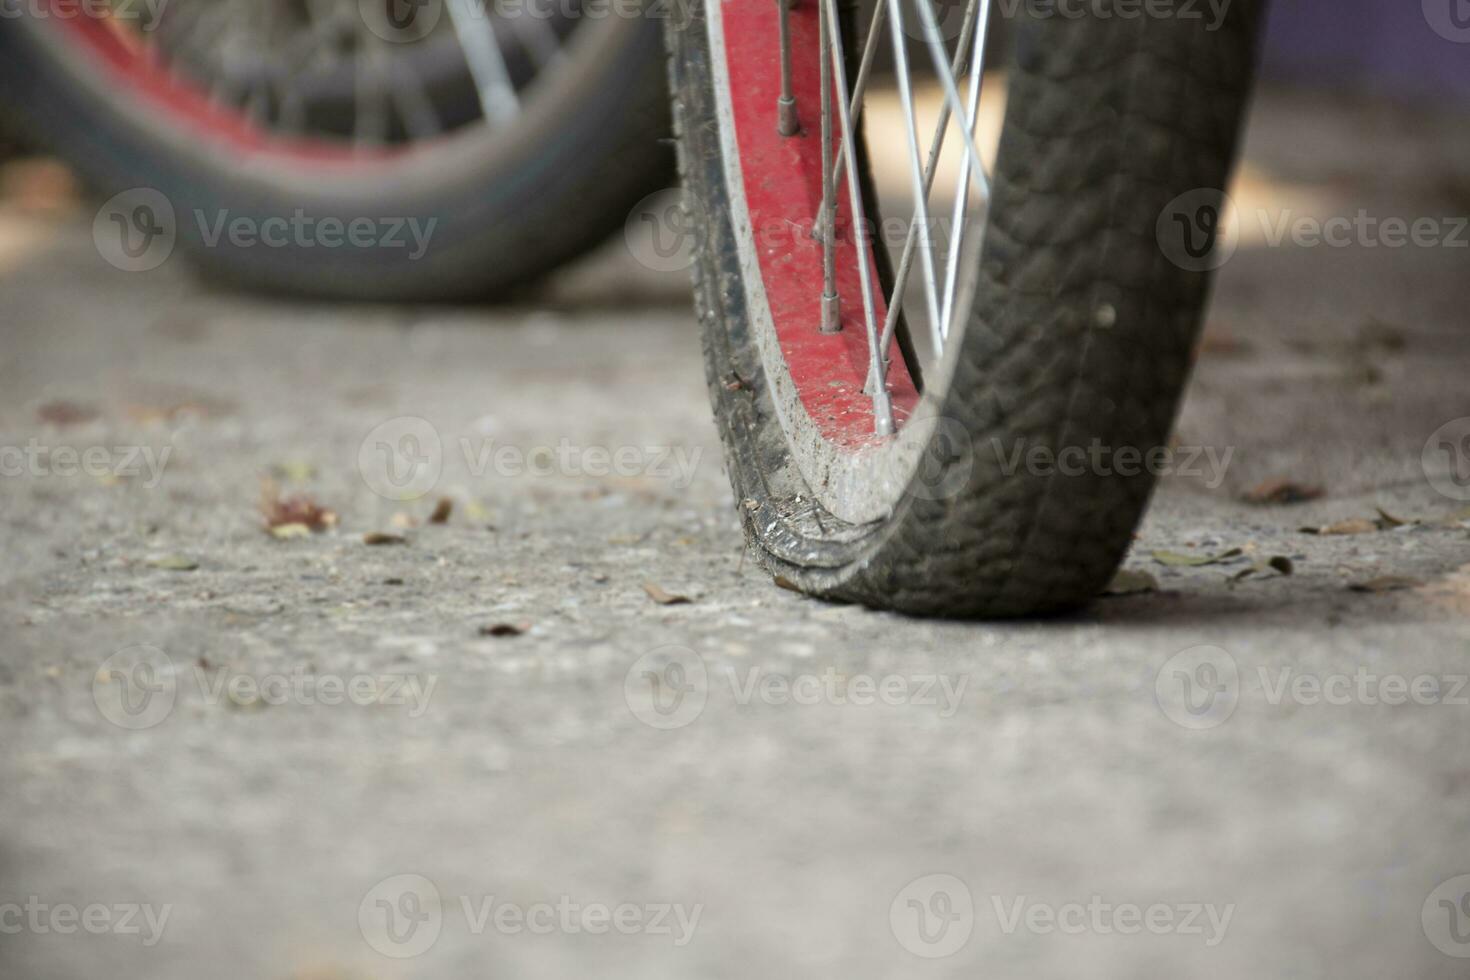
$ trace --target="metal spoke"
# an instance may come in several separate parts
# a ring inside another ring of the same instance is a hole
[[[280,52],[275,61],[279,80],[276,86],[280,109],[277,125],[281,131],[300,136],[308,133],[308,98],[301,81],[303,75],[309,76],[316,69],[324,51],[332,52],[343,38],[353,38],[353,52],[360,52],[362,44],[360,35],[361,23],[357,18],[345,19],[340,7],[323,6],[324,0],[313,0],[303,6],[304,29],[291,30],[275,48]]]
[[[423,141],[439,135],[443,132],[443,123],[422,80],[409,60],[395,60],[392,65],[392,73],[395,83],[392,87],[392,97],[406,128],[409,138],[414,141]]]
[[[210,100],[223,105],[237,105],[240,95],[240,87],[237,79],[232,72],[233,60],[237,55],[240,34],[248,38],[251,32],[248,9],[232,4],[222,8],[222,17],[209,36],[208,45],[219,75],[209,80]],[[205,23],[201,17],[199,24]]]
[[[509,19],[512,32],[516,35],[523,48],[530,53],[538,71],[542,71],[559,64],[564,57],[559,38],[555,30],[546,20],[539,17],[522,16]]]
[[[823,293],[821,303],[821,332],[834,333],[841,329],[840,301],[835,290],[835,187],[837,179],[832,167],[833,155],[832,113],[833,105],[832,78],[830,52],[830,37],[827,31],[827,7],[822,3],[819,8],[819,47],[821,98],[821,123],[823,190],[822,206],[818,221],[823,247]]]
[[[916,246],[916,226],[910,224],[894,285],[893,295],[889,299],[886,318],[880,342],[885,377],[889,358],[887,354],[895,334],[903,297]],[[945,104],[941,108],[938,123],[932,141],[925,171],[924,190],[926,195],[932,187],[947,131],[950,117],[949,105]],[[969,0],[961,35],[951,64],[952,72],[964,72],[969,51],[971,35],[975,34],[979,0]]]
[[[454,31],[469,70],[474,80],[486,120],[493,124],[508,123],[519,114],[519,100],[496,35],[494,24],[488,11],[478,9],[475,0],[448,0],[447,5]]]
[[[278,127],[282,132],[298,136],[306,132],[306,102],[299,92],[282,84],[277,90],[280,101],[280,108],[278,116]]]
[[[848,187],[852,213],[852,230],[860,280],[870,360],[868,382],[873,403],[876,434],[889,436],[894,430],[891,401],[886,388],[880,356],[869,260],[861,244],[866,225],[863,209],[855,152],[845,154]],[[826,34],[830,38],[829,59],[842,97],[835,99],[844,145],[855,146],[851,114],[846,96],[848,90],[840,29],[836,8],[836,0],[822,0],[827,9]]]
[[[196,16],[179,25],[180,16],[172,19],[167,37],[168,44],[172,47],[212,53],[217,59],[225,44],[221,37],[234,28],[237,17],[234,5],[217,5],[206,10],[202,8]]]
[[[270,79],[255,79],[249,86],[241,107],[247,119],[259,125],[263,128],[268,128],[270,121]]]
[[[797,133],[799,126],[792,86],[792,71],[788,0],[774,0],[778,8],[781,85],[781,90],[778,99],[778,132],[783,136],[788,137]]]
[[[387,142],[389,124],[386,93],[382,84],[382,74],[377,64],[382,55],[376,44],[367,43],[359,50],[356,62],[355,97],[355,109],[353,125],[353,143],[359,148],[382,145]]]
[[[347,20],[339,7],[323,7],[320,0],[316,0],[305,5],[306,29],[304,33],[297,31],[283,39],[283,43],[271,40],[272,45],[279,44],[282,59],[297,73],[310,70],[314,59],[320,58],[323,52],[331,52],[341,38],[350,37],[354,39],[354,50],[359,50],[364,42],[364,25],[355,18]]]
[[[940,325],[941,343],[949,334],[957,285],[958,268],[962,250],[964,229],[969,201],[969,178],[971,167],[971,157],[967,154],[960,160],[960,174],[957,181],[951,226],[955,237],[946,260],[946,264]],[[973,133],[977,127],[979,102],[981,92],[990,0],[982,0],[971,59],[969,87],[967,95],[967,131]]]
[[[226,24],[220,23],[227,19],[228,8],[218,5],[211,7],[193,5],[186,7],[166,7],[149,35],[150,40],[156,48],[166,51],[208,48]],[[196,37],[209,27],[213,29],[203,43],[196,41]]]
[[[945,56],[943,40],[928,0],[916,0],[915,5],[920,14],[926,42],[936,71],[944,88],[944,94],[951,112],[962,119],[966,117],[957,89],[954,75]],[[974,175],[984,197],[989,199],[989,187],[988,176],[976,145],[973,132],[968,130],[963,141],[964,150],[974,165]]]
[[[864,95],[877,49],[883,22],[887,8],[885,3],[879,2],[875,6],[856,81],[849,100],[849,112],[854,120],[860,119]],[[835,192],[835,185],[840,181],[846,145],[838,147],[836,161],[829,161],[825,166],[831,176],[830,187]],[[812,232],[813,237],[822,237],[822,215],[827,209],[829,195],[824,193],[824,199]],[[823,41],[827,41],[824,32]],[[827,57],[823,54],[824,63]]]
[[[357,0],[192,0],[188,3],[162,4],[128,32],[185,83],[197,85],[213,101],[270,132],[339,142],[358,149],[427,141],[470,121],[445,112],[456,108],[416,72],[413,54],[374,35],[360,12]],[[538,76],[566,61],[559,30],[542,17],[530,16],[508,20],[492,18],[482,0],[445,0],[451,18],[446,30],[430,39],[436,53],[440,44],[457,45],[462,60],[451,63],[475,87],[480,112],[471,117],[476,122],[505,123],[521,116],[523,93],[510,69],[523,49],[531,73]],[[336,73],[346,74],[349,83],[341,88],[354,109],[341,126],[317,108],[336,97]]]
[[[906,46],[902,30],[902,11],[899,0],[887,0],[891,7],[893,53],[899,93],[907,131],[910,171],[915,201],[911,227],[917,227],[922,258],[921,271],[931,326],[937,351],[942,347],[943,340],[940,330],[940,312],[927,199],[928,191],[920,160],[917,125]]]

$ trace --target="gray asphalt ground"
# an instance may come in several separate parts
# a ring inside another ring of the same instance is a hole
[[[1470,413],[1467,248],[1267,245],[1247,236],[1224,270],[1177,443],[1232,453],[1227,467],[1165,477],[1127,566],[1155,577],[1157,591],[1105,599],[1063,620],[998,624],[929,622],[814,602],[775,587],[743,553],[707,402],[684,278],[645,271],[619,241],[514,307],[402,309],[295,304],[210,290],[177,257],[149,274],[116,272],[95,251],[87,205],[55,217],[5,212],[14,248],[0,278],[0,445],[49,451],[1,480],[0,976],[21,978],[748,977],[1465,977],[1469,971],[1470,777],[1470,493],[1448,478],[1451,455],[1470,473],[1463,428],[1423,460],[1432,433]],[[1444,218],[1470,209],[1470,129],[1462,121],[1272,93],[1255,112],[1239,204],[1322,214]],[[265,534],[257,504],[263,476],[336,512],[336,527],[297,539]],[[443,465],[423,497],[388,500],[385,447]],[[1297,505],[1249,505],[1241,497],[1268,479],[1322,487],[1322,498]],[[1405,525],[1323,537],[1299,529],[1378,516],[1379,507]],[[1154,552],[1204,556],[1243,549],[1211,566],[1166,565]],[[89,473],[74,473],[62,448],[95,449]],[[1236,575],[1280,555],[1295,571]],[[454,501],[447,524],[426,522],[441,496]],[[365,545],[369,531],[402,535],[404,543]],[[657,604],[645,583],[692,601]]]

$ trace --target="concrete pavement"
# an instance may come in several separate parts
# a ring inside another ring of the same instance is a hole
[[[1158,592],[1107,599],[1065,620],[1000,624],[926,622],[813,602],[779,589],[745,560],[708,407],[683,277],[642,270],[619,242],[513,308],[346,308],[219,294],[174,260],[145,275],[111,270],[94,250],[86,211],[51,222],[0,279],[0,442],[24,470],[1,478],[0,682],[0,974],[17,977],[712,977],[1463,977],[1470,949],[1470,633],[1470,535],[1449,469],[1423,458],[1432,433],[1469,414],[1466,249],[1270,244],[1271,228],[1341,215],[1453,218],[1470,207],[1463,124],[1275,93],[1257,107],[1238,202],[1246,232],[1223,274],[1177,444],[1230,452],[1230,464],[1165,478],[1127,567],[1155,576]],[[335,527],[291,539],[265,534],[256,505],[263,476],[334,511]],[[438,454],[442,467],[425,494],[400,503],[382,445]],[[1323,488],[1322,498],[1295,506],[1246,504],[1241,496],[1269,479]],[[1325,537],[1300,530],[1379,516],[1377,507],[1407,525]],[[1235,575],[1275,555],[1290,558],[1295,574]],[[1166,563],[1235,548],[1245,553],[1208,566]],[[441,496],[454,501],[447,524],[427,523]],[[690,602],[656,603],[646,585]],[[368,546],[369,531],[405,540]]]

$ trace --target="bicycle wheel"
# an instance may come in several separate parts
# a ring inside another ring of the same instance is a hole
[[[1208,236],[1230,166],[1252,70],[1259,4],[1237,4],[1215,25],[1186,17],[1130,16],[1106,2],[1062,13],[1060,4],[1023,4],[1006,32],[1013,55],[1002,77],[985,64],[990,2],[971,0],[958,18],[893,0],[862,9],[832,0],[737,4],[694,1],[688,23],[669,32],[675,129],[689,221],[698,229],[694,276],[711,394],[748,543],[770,571],[807,594],[924,614],[1007,617],[1066,609],[1099,594],[1120,562],[1147,501],[1177,408],[1207,294],[1210,262],[1191,263],[1160,237],[1175,226],[1163,217],[1176,201],[1198,202],[1199,231]],[[980,124],[985,91],[1002,78],[1006,93],[990,159]],[[943,143],[951,146],[949,200],[930,201]],[[939,105],[935,133],[919,132],[919,103]],[[875,180],[877,158],[898,157],[894,180]],[[887,102],[874,94],[890,61]]]
[[[637,3],[584,10],[580,0],[418,0],[183,0],[163,5],[124,0],[88,5],[44,0],[0,25],[0,77],[8,109],[106,196],[140,188],[157,193],[173,217],[170,232],[207,273],[248,286],[347,299],[436,300],[493,294],[533,278],[593,246],[621,225],[631,204],[666,183],[673,157],[659,139],[667,133],[666,85],[657,57],[660,25]]]

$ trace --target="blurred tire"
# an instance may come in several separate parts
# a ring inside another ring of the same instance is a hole
[[[68,162],[103,198],[140,187],[157,190],[172,203],[178,244],[207,275],[245,287],[338,299],[424,301],[492,296],[532,280],[591,248],[622,225],[629,208],[649,191],[670,184],[674,161],[667,143],[668,111],[660,21],[650,17],[608,16],[586,20],[571,33],[561,65],[537,78],[519,116],[500,129],[483,126],[366,166],[331,165],[269,152],[245,152],[160,109],[52,23],[32,17],[0,21],[0,100],[37,139]],[[285,245],[235,240],[219,231],[241,218],[257,229],[271,219],[310,223],[371,221],[386,242],[391,230],[406,246],[321,245],[295,233]],[[429,230],[422,250],[405,229]]]

